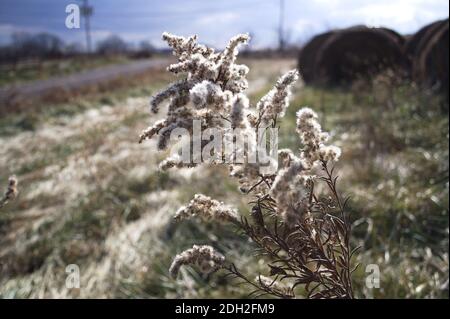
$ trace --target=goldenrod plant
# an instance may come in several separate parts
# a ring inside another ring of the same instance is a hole
[[[323,132],[316,113],[311,108],[301,108],[297,113],[296,129],[302,142],[301,148],[296,152],[289,149],[280,150],[274,161],[268,155],[251,158],[251,152],[265,147],[258,140],[258,131],[277,127],[289,104],[290,88],[300,75],[296,70],[290,71],[281,77],[272,89],[257,103],[256,107],[251,107],[245,91],[248,86],[246,76],[249,70],[247,66],[235,64],[239,45],[248,42],[250,36],[243,34],[233,37],[224,51],[216,53],[213,49],[197,43],[197,36],[186,38],[164,33],[163,38],[173,50],[178,62],[167,67],[169,72],[183,75],[182,79],[154,96],[151,102],[151,111],[157,113],[163,101],[170,100],[166,117],[144,131],[140,137],[140,142],[158,135],[158,149],[163,150],[173,143],[173,133],[178,129],[183,128],[190,137],[189,145],[193,145],[195,120],[202,130],[215,129],[221,134],[220,145],[233,150],[230,156],[220,146],[219,151],[213,148],[214,165],[229,165],[231,176],[238,179],[241,192],[252,197],[250,216],[246,216],[230,206],[199,193],[189,204],[176,212],[174,218],[179,221],[193,217],[206,221],[232,223],[257,246],[257,253],[265,256],[268,272],[251,278],[239,271],[234,263],[210,246],[196,245],[177,254],[170,268],[170,273],[175,279],[182,265],[195,265],[200,272],[208,274],[215,271],[222,270],[248,284],[252,295],[270,295],[282,298],[294,298],[303,295],[308,298],[353,298],[352,279],[352,257],[356,250],[350,248],[350,225],[346,211],[347,201],[342,199],[337,189],[337,179],[333,166],[340,156],[340,148],[327,144],[328,134]],[[176,152],[160,164],[160,169],[191,167],[199,164],[198,159],[205,160],[191,148],[187,157]],[[201,137],[200,150],[204,156],[207,145]],[[232,133],[235,128],[241,129],[239,136]],[[242,161],[237,161],[237,154],[241,155]],[[246,142],[237,143],[246,136]],[[211,154],[209,147],[206,153]]]

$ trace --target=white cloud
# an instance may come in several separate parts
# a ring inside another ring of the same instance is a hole
[[[381,0],[379,1],[342,1],[341,6],[337,6],[331,13],[329,17],[331,21],[346,21],[350,24],[355,23],[361,23],[373,26],[386,26],[394,29],[399,32],[413,32],[425,24],[443,17],[448,16],[448,1],[412,0]],[[318,0],[321,1],[332,1],[330,0]],[[439,8],[443,9],[440,12]]]
[[[221,24],[226,24],[234,21],[240,16],[236,13],[232,12],[222,12],[220,13],[208,14],[196,20],[196,24],[200,26],[206,26],[214,24],[214,25]]]

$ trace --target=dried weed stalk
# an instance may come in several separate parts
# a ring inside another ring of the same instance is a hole
[[[346,201],[341,198],[337,189],[337,178],[331,165],[338,160],[341,152],[337,146],[327,145],[328,134],[323,132],[315,112],[308,108],[302,108],[297,113],[297,130],[303,145],[298,154],[288,149],[279,151],[279,164],[274,173],[262,173],[260,162],[245,161],[241,163],[227,162],[230,168],[230,175],[238,180],[242,192],[253,196],[250,216],[240,216],[237,211],[221,202],[199,194],[185,207],[180,208],[174,218],[179,221],[196,216],[203,220],[232,223],[256,244],[258,251],[267,261],[267,274],[250,278],[238,270],[235,264],[226,261],[224,256],[209,246],[195,246],[177,255],[170,269],[171,276],[176,277],[182,265],[196,265],[201,272],[208,273],[221,269],[226,271],[228,275],[238,278],[252,287],[251,296],[271,295],[282,298],[293,298],[303,296],[310,298],[353,298],[351,259],[356,250],[350,248],[350,225],[346,211]],[[157,113],[163,100],[169,100],[167,117],[144,131],[140,137],[140,142],[158,135],[158,149],[168,148],[171,133],[175,128],[184,127],[192,135],[194,119],[202,122],[202,129],[219,128],[225,137],[225,143],[232,143],[241,137],[226,138],[231,130],[238,127],[243,129],[250,138],[246,145],[249,149],[257,147],[255,130],[278,126],[277,121],[284,116],[289,103],[290,87],[298,79],[298,72],[293,70],[281,77],[272,90],[259,101],[254,109],[243,92],[247,87],[247,66],[235,64],[238,45],[249,41],[248,35],[239,35],[231,39],[225,50],[219,53],[208,47],[198,44],[196,36],[185,38],[164,33],[163,38],[173,50],[178,62],[168,67],[169,71],[176,74],[186,74],[183,78],[155,96],[151,102],[151,111]],[[196,163],[184,163],[176,153],[161,163],[161,169],[191,167]],[[249,156],[245,149],[238,149],[245,156]],[[223,159],[223,153],[217,157]],[[269,165],[278,165],[271,161]]]
[[[8,202],[16,198],[17,194],[18,194],[17,185],[18,184],[17,179],[13,176],[11,176],[8,180],[8,185],[6,191],[3,196],[4,197],[0,198],[0,208],[4,207]]]

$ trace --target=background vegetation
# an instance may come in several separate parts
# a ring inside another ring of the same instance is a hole
[[[231,259],[239,261],[240,270],[255,274],[265,261],[251,256],[252,244],[236,235],[233,228],[187,223],[176,225],[170,219],[178,207],[198,192],[237,205],[245,215],[246,199],[237,194],[237,188],[225,169],[210,168],[188,169],[166,173],[158,172],[156,163],[164,157],[156,152],[154,142],[149,141],[142,145],[137,144],[139,132],[158,117],[148,117],[148,97],[173,79],[162,70],[156,70],[128,83],[111,83],[106,90],[93,90],[44,107],[5,115],[0,120],[0,181],[6,182],[9,175],[15,173],[20,181],[20,197],[0,212],[0,297],[195,297],[245,297],[248,292],[245,286],[231,284],[220,273],[205,279],[192,269],[184,268],[178,282],[169,278],[168,269],[173,255],[195,243],[213,245]],[[350,207],[354,228],[354,244],[363,246],[356,262],[362,263],[354,279],[356,297],[399,298],[448,297],[448,242],[449,238],[448,169],[448,111],[442,111],[442,100],[432,92],[421,90],[387,73],[369,81],[359,81],[346,88],[297,87],[288,114],[281,124],[280,146],[299,147],[298,137],[292,133],[295,126],[295,111],[302,106],[309,106],[318,111],[325,130],[332,132],[334,141],[343,148],[343,157],[338,166],[341,178],[340,192],[351,197]],[[295,66],[295,61],[286,59],[248,59],[242,62],[250,65],[250,95],[254,104],[267,91],[282,72]],[[65,289],[65,267],[72,262],[80,266],[81,289]],[[378,263],[381,271],[381,289],[367,289],[365,285],[365,266]]]

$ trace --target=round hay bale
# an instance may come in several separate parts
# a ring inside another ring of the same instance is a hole
[[[421,52],[431,36],[434,34],[436,30],[442,27],[448,19],[446,20],[440,20],[427,25],[423,27],[413,35],[409,38],[405,44],[405,52],[408,57],[410,61],[413,61]]]
[[[314,69],[315,64],[315,60],[319,50],[325,41],[336,32],[334,31],[330,31],[318,35],[314,37],[301,49],[298,62],[298,69],[299,69],[304,81],[307,83],[310,83],[314,81],[315,67]]]
[[[394,41],[398,43],[399,45],[403,46],[405,42],[405,38],[397,32],[391,29],[384,27],[368,27],[365,25],[356,25],[343,30],[358,30],[356,31],[363,30],[367,30],[367,29],[371,30],[375,30],[375,31],[384,33]]]
[[[381,30],[379,31],[384,31],[388,36],[392,37],[393,40],[397,42],[399,46],[403,47],[406,41],[406,39],[404,36],[393,30],[385,27],[381,27],[377,29]]]
[[[447,99],[448,101],[449,69],[449,22],[447,19],[443,24],[441,23],[438,28],[433,29],[433,33],[429,34],[426,42],[416,56],[413,63],[413,79],[419,83],[426,86],[436,88],[438,92],[446,93]]]
[[[324,42],[320,49],[316,58],[315,72],[315,76],[320,84],[347,84],[357,79],[369,78],[376,74],[388,69],[403,69],[406,65],[399,38],[385,28],[370,28],[358,26],[353,28],[345,29],[335,33]]]

